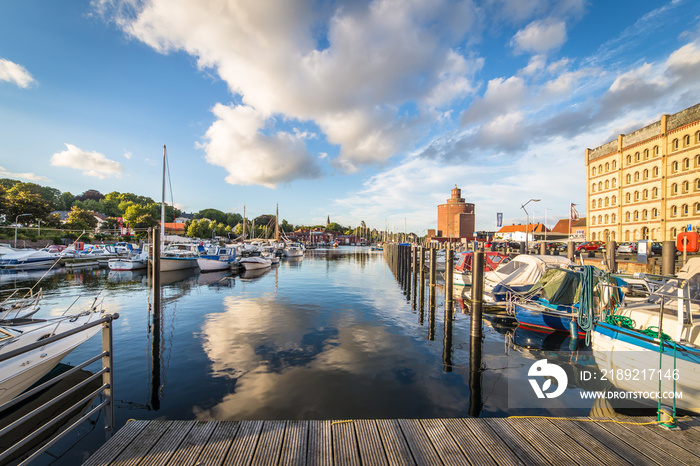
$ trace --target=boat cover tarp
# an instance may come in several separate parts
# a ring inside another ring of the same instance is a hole
[[[533,286],[529,292],[532,293],[541,290],[540,297],[547,300],[550,304],[557,305],[573,305],[579,302],[581,285],[580,280],[580,274],[571,270],[552,268],[545,271],[541,278]]]
[[[494,271],[485,273],[484,278],[485,288],[490,288],[496,293],[496,287],[519,287],[536,283],[548,268],[560,268],[574,265],[569,259],[563,256],[537,255],[530,255],[520,254],[508,263]]]
[[[484,256],[484,272],[494,271],[501,265],[506,263],[509,256],[498,252],[487,251]],[[470,271],[472,270],[473,252],[467,252],[461,253],[455,269],[460,272]]]

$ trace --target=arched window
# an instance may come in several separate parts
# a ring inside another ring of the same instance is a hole
[[[700,214],[700,202],[696,202],[694,206],[694,215],[696,215]]]
[[[658,196],[658,190],[659,192],[658,187],[657,189],[656,187],[652,189],[652,198],[657,198]]]
[[[630,232],[628,231],[626,231],[624,235],[625,239],[625,241],[629,241],[630,239]]]
[[[596,201],[595,199],[591,201],[592,207],[594,210],[596,207]]]
[[[631,214],[630,212],[626,212],[626,216],[625,217],[627,222],[629,222],[631,219]]]
[[[695,167],[700,166],[700,154],[699,154],[695,156]]]
[[[614,224],[616,221],[616,214],[613,213],[611,216],[611,220]],[[698,204],[699,205],[700,207],[700,204]]]
[[[688,158],[684,158],[682,166],[683,166],[683,170],[688,170],[690,167],[690,159]]]
[[[646,168],[643,172],[643,178],[644,180],[648,179],[649,175],[649,170],[647,169]]]
[[[676,217],[678,214],[678,209],[675,205],[671,207],[671,215],[672,217]]]
[[[613,160],[612,164],[612,168],[613,170],[617,169],[617,164],[616,160]]]
[[[673,150],[677,150],[679,147],[679,141],[678,139],[674,139],[672,142],[672,148]]]
[[[640,161],[640,154],[641,153],[637,152],[635,154],[635,161],[638,162]]]
[[[659,167],[654,167],[653,170],[653,177],[658,177],[659,175]]]
[[[672,173],[674,173],[678,172],[679,166],[678,162],[676,161],[674,161],[671,165],[671,169]]]
[[[688,206],[687,204],[683,204],[681,207],[681,215],[683,216],[687,216],[689,215],[689,211]]]
[[[639,181],[640,177],[640,175],[638,171],[634,173],[634,182]]]
[[[658,156],[660,152],[659,150],[659,146],[654,146],[653,151],[654,156]]]
[[[674,183],[671,186],[671,194],[673,195],[677,195],[678,193],[678,184]]]
[[[645,208],[642,212],[642,218],[643,220],[647,220],[648,214],[648,212]]]
[[[695,180],[695,189],[696,191],[700,191],[700,178],[699,178]]]
[[[611,201],[613,206],[616,205],[616,197],[617,196],[613,195]]]
[[[658,210],[655,208],[653,208],[651,212],[652,218],[656,218],[658,215]]]
[[[626,157],[626,161],[627,165],[630,165],[632,162],[632,157],[633,156],[629,155]]]
[[[634,213],[634,220],[637,221],[639,220],[639,211],[635,210]]]
[[[596,175],[596,167],[592,167],[592,175]]]
[[[634,200],[637,201],[638,201],[640,196],[639,195],[639,191],[635,191],[634,194]]]
[[[677,229],[675,228],[671,228],[670,231],[670,236],[675,239],[677,235]]]
[[[607,163],[605,165],[605,170],[606,172],[610,170],[610,165],[611,164]]]
[[[605,180],[605,189],[608,189],[609,187],[609,180]]]
[[[608,206],[609,204],[609,197],[606,196],[605,199],[605,206]]]
[[[601,180],[598,184],[598,189],[599,191],[603,189],[603,184]]]
[[[689,192],[689,183],[687,180],[682,183],[682,192],[685,193]]]
[[[613,188],[616,187],[616,178],[613,178],[612,181],[612,186]]]
[[[642,193],[642,197],[644,200],[648,199],[649,191],[646,189],[644,189]]]
[[[631,193],[627,192],[625,197],[626,201],[626,202],[630,202],[631,200]]]
[[[690,135],[685,135],[683,139],[684,143],[684,146],[686,146],[690,145]]]
[[[607,224],[609,223],[609,216],[610,215],[606,214],[604,220],[606,225]]]
[[[591,188],[591,192],[595,192],[596,190],[596,183],[592,183]]]
[[[598,168],[598,171],[601,175],[603,172],[603,166],[601,163]]]
[[[626,183],[629,184],[630,184],[632,179],[631,174],[627,174],[626,177]]]
[[[593,216],[591,218],[592,225],[595,225],[596,223],[596,218],[597,217]]]
[[[645,149],[644,152],[644,158],[646,161],[649,157],[649,149]]]

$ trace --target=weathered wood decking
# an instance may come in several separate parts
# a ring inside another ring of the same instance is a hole
[[[243,464],[320,465],[346,464],[351,465],[494,465],[498,464],[555,465],[570,464],[607,466],[624,464],[639,465],[700,465],[700,420],[696,418],[679,421],[680,431],[670,431],[657,426],[535,418],[519,419],[489,418],[467,419],[420,419],[332,421],[286,421],[280,420],[258,421],[130,421],[83,464],[88,465],[239,465]],[[653,418],[624,418],[617,421],[646,422]]]

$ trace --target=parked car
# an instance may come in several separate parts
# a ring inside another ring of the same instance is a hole
[[[620,253],[627,253],[636,254],[637,252],[637,243],[631,242],[622,242],[618,247],[617,252]]]
[[[605,245],[601,242],[585,242],[576,246],[575,249],[577,251],[594,251],[603,250]]]
[[[659,242],[652,242],[650,246],[650,255],[662,255],[662,244]]]

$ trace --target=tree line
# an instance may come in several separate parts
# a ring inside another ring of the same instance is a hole
[[[104,194],[92,188],[78,195],[34,183],[5,178],[0,180],[0,217],[5,225],[37,225],[46,230],[54,229],[70,231],[94,231],[98,224],[95,213],[107,217],[100,227],[105,235],[116,235],[121,224],[125,224],[140,236],[160,222],[161,204],[151,198],[131,193],[112,192]],[[243,232],[243,216],[238,213],[225,212],[212,208],[207,208],[193,214],[193,219],[186,221],[186,236],[202,238],[217,236],[241,236]],[[299,228],[320,229],[339,234],[353,234],[369,236],[364,221],[356,228],[344,227],[336,223],[311,226],[293,225],[282,219],[279,225],[280,232],[291,232]],[[267,213],[246,221],[246,237],[270,237],[274,236],[275,216]],[[166,222],[172,222],[183,214],[180,210],[169,206],[166,210]],[[67,222],[62,222],[56,211],[68,211]]]

